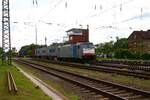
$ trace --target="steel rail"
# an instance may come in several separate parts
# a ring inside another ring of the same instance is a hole
[[[74,73],[66,72],[65,70],[65,72],[61,70],[59,70],[57,69],[58,72],[66,73],[70,75],[78,76],[78,77],[90,80],[96,82],[100,82],[104,84],[110,85],[117,88],[119,87],[120,88],[134,93],[140,95],[144,96],[149,98],[150,94],[149,92],[140,90],[133,88],[118,84],[113,83],[111,82],[107,82],[105,81],[92,78],[79,75],[78,75]],[[29,64],[29,62],[25,62],[21,61],[21,63],[23,63],[29,65],[33,67],[35,67],[35,65],[38,66],[46,67],[46,66],[33,63],[31,63],[32,65]],[[110,98],[115,98],[113,97],[114,95],[114,94],[112,94],[109,92],[106,93],[106,91],[102,91],[101,89],[101,94],[105,95],[105,97],[107,93],[107,97],[109,94],[109,98],[111,94],[112,97]],[[119,96],[120,95],[115,95],[115,96],[119,97],[118,99],[119,100],[119,99],[120,98],[120,99],[125,100],[127,99]],[[59,76],[56,74],[54,75],[62,78],[66,80],[65,77],[61,76]],[[77,81],[75,82],[81,85],[82,83],[79,81]],[[49,68],[48,66],[48,68],[56,71],[56,69],[54,68]],[[86,87],[91,88],[90,86],[86,85]],[[47,72],[47,71],[45,68],[43,71]],[[71,78],[67,79],[69,82],[70,79]],[[93,90],[93,88],[97,89],[98,88],[92,87]],[[42,69],[38,68],[36,69],[40,69],[40,70]],[[96,90],[99,91],[99,90],[100,89]],[[72,81],[74,81],[73,79]]]
[[[64,65],[71,67],[73,67],[77,68],[90,70],[104,72],[108,73],[112,73],[128,76],[132,76],[137,78],[150,79],[150,73],[146,72],[142,72],[130,70],[124,70],[116,68],[112,68],[101,66],[92,65],[88,65],[76,63],[63,62],[53,61],[42,60],[42,61],[55,64]]]
[[[76,80],[71,79],[73,78],[62,76],[64,75],[60,75],[57,73],[49,71],[48,70],[43,68],[37,67],[37,65],[29,64],[29,62],[18,61],[21,63],[35,68],[39,70],[47,73],[55,76],[65,80],[73,83],[83,87],[89,89],[94,92],[99,93],[101,95],[108,97],[112,100],[128,100],[126,99],[116,95],[114,95],[105,91],[100,90],[102,89],[98,89],[95,87],[91,86],[87,84],[81,83],[83,82]]]
[[[107,63],[99,62],[101,63],[97,62],[99,63],[94,64],[98,66],[103,66],[108,67],[117,68],[124,69],[124,68],[128,70],[136,71],[136,70],[141,71],[145,72],[143,71],[148,72],[150,71],[150,66],[142,65],[131,65],[119,63],[120,64],[112,63]]]

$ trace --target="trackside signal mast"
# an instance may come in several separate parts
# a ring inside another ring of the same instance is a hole
[[[9,11],[10,13],[9,6],[9,0],[2,0],[2,47],[3,51],[2,56],[2,64],[4,64],[4,62],[5,62],[10,65],[11,63],[11,43],[10,28],[10,15]]]

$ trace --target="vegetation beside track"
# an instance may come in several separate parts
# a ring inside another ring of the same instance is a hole
[[[19,64],[15,62],[13,62],[14,64],[21,68],[28,73],[36,76],[41,79],[41,80],[45,82],[54,88],[68,98],[70,99],[68,100],[79,100],[78,96],[76,95],[72,92],[68,92],[60,85],[61,83],[60,84],[55,82],[55,81],[48,79],[47,78],[47,77],[42,76],[40,71],[36,69],[34,69],[30,67],[24,66],[26,65]]]
[[[21,73],[20,72],[15,66],[1,65],[0,68],[0,100],[52,100],[51,98],[44,94],[44,92],[43,92],[35,85],[30,81]],[[16,93],[9,93],[7,84],[7,80],[6,73],[7,71],[11,71],[13,75],[15,81],[18,89],[18,92]]]
[[[88,70],[76,68],[64,66],[56,65],[48,63],[40,62],[40,64],[49,66],[50,67],[56,68],[68,71],[82,74],[82,75],[94,77],[106,80],[115,82],[123,84],[137,88],[145,90],[150,91],[150,87],[149,83],[150,85],[150,80],[141,79],[130,76],[124,76],[116,74],[108,73],[101,72]],[[37,62],[38,61],[33,61],[31,62],[39,63],[39,61]]]

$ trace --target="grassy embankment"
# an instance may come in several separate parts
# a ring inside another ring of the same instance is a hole
[[[1,65],[1,62],[0,65],[0,100],[52,100],[51,98],[46,95],[35,85],[24,76],[15,66],[11,65]],[[18,89],[18,92],[16,93],[11,93],[8,91],[7,80],[6,73],[7,71],[11,71],[13,75],[15,81]]]

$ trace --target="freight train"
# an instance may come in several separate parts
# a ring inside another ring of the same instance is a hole
[[[72,61],[81,62],[90,62],[95,60],[95,52],[94,45],[92,43],[88,42],[80,42],[82,43],[71,44],[59,45],[44,47],[35,49],[35,57],[42,58],[44,58],[54,60]]]

